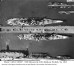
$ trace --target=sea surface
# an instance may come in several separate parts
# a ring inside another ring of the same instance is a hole
[[[45,16],[51,19],[58,19],[67,20],[62,24],[56,24],[59,25],[65,25],[74,26],[74,14],[67,15],[63,14],[62,15],[57,13],[59,12],[57,11],[68,10],[74,10],[74,8],[66,9],[51,9],[48,7],[48,3],[50,0],[5,0],[4,1],[0,3],[0,24],[2,24],[6,26],[7,26],[6,20],[10,18],[19,17],[45,17]],[[6,44],[9,44],[10,49],[21,50],[19,49],[24,50],[22,49],[26,50],[24,49],[29,48],[29,52],[31,53],[32,52],[44,52],[48,53],[53,56],[62,55],[63,55],[67,54],[72,56],[73,59],[74,57],[74,37],[72,37],[68,39],[63,40],[62,38],[62,40],[58,40],[44,41],[38,41],[40,42],[33,41],[19,40],[17,37],[17,35],[20,35],[18,34],[0,34],[0,50],[5,49],[6,49]],[[60,1],[65,2],[65,0],[55,0],[56,1]],[[51,1],[55,1],[53,0],[51,0]]]

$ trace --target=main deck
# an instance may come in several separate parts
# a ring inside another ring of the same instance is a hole
[[[68,33],[73,34],[74,34],[74,26],[49,26],[43,27],[43,26],[29,27],[25,27],[11,26],[4,26],[6,27],[1,26],[0,29],[0,33],[60,33],[64,34],[62,33],[67,34],[65,33],[70,34]]]

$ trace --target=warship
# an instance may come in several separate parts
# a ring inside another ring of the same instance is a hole
[[[68,14],[66,15],[73,14],[74,12],[74,11],[60,11],[57,13],[62,14]]]
[[[54,58],[59,59],[71,59],[71,56],[69,55],[58,55]]]
[[[42,26],[38,26],[34,27],[35,26],[26,27],[22,27],[14,26],[16,27],[12,26],[0,26],[0,33],[53,33],[66,34],[74,34],[74,26],[44,26],[46,27]]]
[[[38,58],[42,59],[40,58],[48,59],[52,59],[53,58],[50,54],[42,52],[33,52],[35,53],[31,53],[30,56],[32,58],[40,59]]]
[[[44,18],[37,18],[33,17],[35,18],[13,18],[9,19],[6,21],[8,25],[17,26],[42,26],[50,24],[63,23],[63,20],[55,20]]]
[[[47,40],[45,41],[49,40],[53,40],[64,39],[68,39],[72,36],[66,35],[54,34],[48,34],[44,33],[46,34],[21,34],[17,36],[20,40],[24,40],[22,39],[27,40],[38,41],[43,40]]]
[[[9,45],[6,45],[6,48],[8,49],[1,49],[0,52],[0,59],[1,61],[8,60],[12,60],[24,58],[28,58],[29,54],[28,48],[25,49],[27,50],[10,50]]]
[[[74,28],[73,26],[41,26],[44,25],[54,23],[61,23],[64,21],[58,20],[53,20],[46,18],[38,18],[32,17],[34,18],[15,18],[9,19],[5,22],[7,22],[7,24],[12,25],[14,26],[0,26],[0,33],[25,33],[23,35],[21,34],[17,36],[20,40],[24,39],[25,40],[33,40],[37,41],[42,40],[48,40],[46,39],[50,40],[65,39],[69,38],[69,36],[65,35],[67,36],[63,35],[60,34],[73,34],[74,32],[73,28]],[[39,25],[33,24],[35,23],[38,21],[41,21],[42,20],[44,21],[36,23],[38,24]],[[47,38],[46,33],[52,34],[53,35],[49,35]],[[25,24],[25,20],[26,22],[28,25]],[[24,24],[27,26],[22,26]],[[44,34],[46,35],[41,35]],[[18,26],[19,25],[21,26]]]
[[[54,21],[49,19],[43,18],[42,20],[42,18],[35,20],[37,19],[35,18],[29,18],[31,19],[27,18],[23,19],[24,18],[19,19],[13,18],[14,19],[10,19],[6,21],[7,23],[8,24],[12,26],[5,26],[1,25],[0,28],[0,34],[8,33],[6,34],[11,33],[17,34],[18,39],[23,40],[38,41],[45,40],[46,41],[53,40],[68,39],[73,36],[70,34],[74,34],[74,26],[42,26],[48,23],[47,22],[47,21],[51,23],[53,22],[53,23],[57,22],[58,23],[57,19],[56,21],[55,19]],[[27,47],[27,50],[10,50],[9,48],[9,44],[6,44],[7,49],[5,50],[2,49],[0,52],[0,57],[2,60],[6,58],[8,58],[9,60],[9,58],[13,60],[15,57],[15,59],[18,58],[29,58],[30,56],[28,49]],[[31,54],[31,57],[44,58],[42,57],[46,58],[50,58],[52,57],[47,55],[49,54],[41,53],[37,53],[39,54]],[[38,23],[35,24],[33,23],[33,19],[35,22],[38,20],[38,21],[44,20],[44,22],[42,22],[42,23],[41,25],[39,21],[38,24],[37,26],[36,24]],[[22,26],[23,23],[24,25],[24,21],[22,20],[26,20],[29,26]],[[32,22],[28,22],[31,20],[32,20]],[[21,24],[20,25],[20,26],[17,25]],[[61,20],[60,22],[62,22]],[[14,26],[15,25],[17,26]]]
[[[65,59],[63,60],[67,59],[71,59],[71,56],[67,55],[58,55],[54,57],[47,53],[41,52],[37,52],[29,53],[29,51],[27,47],[26,50],[10,50],[9,45],[6,45],[6,48],[8,49],[4,50],[5,49],[0,50],[0,61],[7,61],[18,60],[22,60],[29,59],[27,60],[34,59]]]
[[[71,4],[71,5],[65,2],[49,2],[48,4],[49,8],[69,8],[74,7],[74,5]]]

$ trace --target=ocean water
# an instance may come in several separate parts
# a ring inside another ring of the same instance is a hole
[[[58,14],[58,11],[61,10],[74,10],[73,8],[67,9],[49,9],[49,7],[47,5],[49,1],[50,0],[7,0],[3,1],[0,5],[1,5],[0,8],[1,9],[0,12],[0,23],[4,25],[7,25],[6,22],[7,19],[17,17],[45,17],[45,16],[52,19],[65,19],[66,21],[62,24],[60,25],[67,25],[74,26],[74,14],[68,15],[63,14],[63,15]],[[19,40],[17,37],[18,34],[0,34],[0,49],[6,49],[6,43],[8,43],[10,47],[10,49],[14,50],[13,49],[17,50],[20,49],[22,50],[27,48],[27,47],[29,48],[29,52],[46,52],[53,56],[59,55],[68,54],[72,56],[73,59],[74,57],[74,37],[73,37],[69,39],[62,40],[58,40],[52,41],[54,40],[50,41],[42,41],[38,42],[32,41]],[[65,0],[61,0],[63,1]]]

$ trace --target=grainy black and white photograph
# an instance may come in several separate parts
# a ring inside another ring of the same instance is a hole
[[[34,59],[47,59],[49,60],[54,59],[61,60],[70,59],[74,59],[74,0],[0,0],[0,61],[9,60],[17,60]]]

